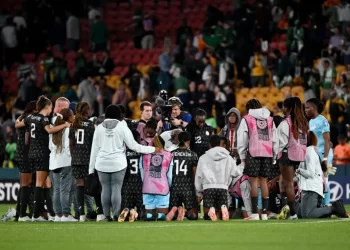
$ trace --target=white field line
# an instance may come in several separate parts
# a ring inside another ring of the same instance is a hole
[[[12,230],[10,231],[27,230],[29,228],[32,230],[43,230],[47,231],[52,230],[74,230],[82,228],[81,226],[77,227],[73,226],[74,223],[56,223],[51,227],[35,227],[35,224],[42,224],[38,222],[33,223],[29,222],[27,223],[22,223],[25,225],[34,225],[29,227],[11,227],[1,226],[0,231],[5,231]],[[203,223],[193,223],[189,224],[173,223],[166,224],[156,225],[156,222],[152,222],[149,224],[130,226],[128,225],[121,228],[124,229],[142,229],[146,228],[150,229],[155,228],[167,228],[176,227],[178,228],[212,226],[216,224],[215,222]],[[291,225],[310,224],[333,223],[350,222],[350,219],[339,219],[337,220],[333,220],[311,221],[298,221],[297,223],[289,222],[282,222],[262,223],[259,225],[267,225],[265,226],[274,225]],[[103,227],[101,223],[96,223],[97,227],[93,226],[91,228],[98,229],[110,229],[114,230],[118,227],[109,226],[111,227]],[[236,223],[220,223],[219,226],[232,226]],[[67,226],[62,226],[62,224],[67,224]],[[259,224],[254,221],[256,223],[252,223],[255,225]],[[43,225],[48,225],[48,223],[44,223]],[[94,225],[89,223],[88,226]],[[248,222],[245,222],[248,224],[253,224]],[[238,224],[243,224],[242,222]],[[56,225],[60,224],[60,226]]]

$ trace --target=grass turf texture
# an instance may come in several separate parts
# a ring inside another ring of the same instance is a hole
[[[150,249],[154,250],[197,249],[203,250],[208,249],[218,250],[225,249],[281,249],[285,250],[292,249],[327,249],[348,250],[350,243],[350,220],[321,219],[317,220],[279,221],[275,220],[263,221],[253,221],[233,220],[226,222],[195,221],[171,222],[148,222],[122,223],[104,222],[98,223],[94,222],[80,223],[18,223],[14,222],[0,223],[0,250],[47,249],[53,250],[72,249],[92,250],[100,249]],[[0,205],[0,215],[7,211],[9,205]]]

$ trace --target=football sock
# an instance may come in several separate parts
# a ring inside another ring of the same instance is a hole
[[[258,197],[251,197],[252,210],[252,214],[258,214]]]
[[[269,204],[269,197],[265,198],[263,198],[262,201],[262,213],[265,214],[267,213]]]
[[[285,207],[283,206],[287,205],[287,197],[286,192],[282,192],[281,195],[281,207]]]
[[[22,188],[21,186],[18,192],[17,198],[16,209],[16,213],[15,217],[18,218],[20,214],[20,206],[21,202],[20,204],[21,200],[20,198],[21,196],[21,192]]]
[[[40,215],[41,210],[42,206],[43,189],[44,188],[39,187],[35,187],[34,200],[34,218],[38,218]]]
[[[27,206],[29,202],[31,194],[31,187],[23,187],[21,188],[20,199],[20,217],[25,217],[26,215]]]
[[[296,214],[295,209],[295,202],[293,199],[292,201],[288,201],[287,203],[290,209],[290,215],[293,216]]]
[[[80,216],[85,215],[85,208],[84,191],[84,186],[77,186],[76,189],[76,195],[77,201],[79,208],[79,212]]]
[[[47,209],[51,216],[55,216],[55,213],[53,207],[51,192],[51,189],[49,188],[44,188],[43,190],[44,194],[44,198],[46,202],[46,205]]]

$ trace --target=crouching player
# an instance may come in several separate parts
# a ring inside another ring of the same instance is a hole
[[[216,135],[212,135],[209,140],[210,148],[206,153],[199,158],[195,179],[195,186],[197,193],[197,198],[199,202],[202,198],[202,192],[203,194],[204,219],[209,220],[216,221],[217,217],[216,210],[221,210],[222,220],[229,220],[229,215],[227,207],[228,205],[228,188],[231,183],[233,178],[240,176],[242,173],[236,165],[236,163],[230,155],[230,152],[226,149],[220,146],[220,137]]]
[[[142,191],[142,181],[139,169],[139,165],[141,154],[131,150],[127,149],[126,151],[127,163],[127,168],[123,183],[122,190],[122,206],[123,210],[118,218],[118,222],[124,222],[129,214],[129,222],[134,222],[138,217],[138,215],[141,220],[143,218],[144,208],[143,210]],[[136,142],[140,143],[140,135],[135,129],[132,132]],[[135,206],[137,211],[134,210]]]
[[[141,156],[140,163],[140,170],[141,176],[143,183],[142,189],[143,199],[143,203],[145,207],[146,211],[146,221],[157,220],[165,220],[166,216],[168,212],[169,205],[170,187],[172,182],[173,162],[173,158],[172,154],[164,150],[159,153],[154,153],[146,155]],[[154,146],[158,147],[163,149],[165,144],[164,140],[159,136],[154,136]]]
[[[198,212],[196,208],[197,206],[195,199],[194,177],[198,160],[197,154],[189,149],[190,146],[191,136],[188,132],[181,132],[178,136],[179,148],[171,152],[173,153],[174,159],[173,177],[171,189],[170,194],[170,205],[171,211],[166,215],[166,220],[170,221],[174,219],[176,212],[177,214],[177,220],[182,221],[185,217],[190,220],[198,220],[198,215],[197,217]],[[186,207],[187,213],[185,210]]]

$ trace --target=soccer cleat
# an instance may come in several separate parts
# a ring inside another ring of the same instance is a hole
[[[86,222],[87,220],[85,215],[80,215],[79,222]]]
[[[61,217],[60,217],[56,215],[55,218],[54,222],[61,222]]]
[[[1,222],[5,222],[10,220],[14,217],[16,216],[16,210],[13,208],[9,208],[8,212],[2,216],[1,220],[0,220]]]
[[[50,216],[52,215],[48,214],[48,221],[53,222],[55,221],[55,216]]]
[[[33,216],[32,221],[33,222],[48,222],[48,220],[47,220],[41,216],[37,217],[39,218],[34,218]]]
[[[275,213],[272,212],[268,215],[268,219],[277,219],[278,215]]]
[[[208,215],[212,221],[217,221],[217,217],[216,212],[214,207],[211,207],[208,213]]]
[[[77,218],[76,220],[72,215],[68,215],[70,216],[65,217],[67,216],[62,216],[61,218],[61,222],[78,222]]]
[[[267,214],[262,214],[261,216],[261,220],[268,220],[268,218]]]
[[[96,222],[100,222],[105,220],[106,218],[103,214],[99,214],[98,216],[97,214],[96,221]]]
[[[129,209],[127,208],[125,208],[121,213],[118,218],[118,222],[124,222],[129,213]]]
[[[21,222],[31,222],[32,220],[30,217],[26,216],[24,217],[19,217],[18,221]]]
[[[178,212],[177,221],[183,221],[185,214],[186,211],[185,210],[181,205],[179,208],[178,206]]]
[[[224,221],[228,221],[229,219],[229,213],[227,207],[224,205],[222,205],[221,208],[222,216],[222,220]]]
[[[290,209],[288,205],[285,205],[282,209],[280,213],[277,218],[279,220],[285,220],[287,217],[290,210]]]
[[[177,212],[178,208],[177,207],[173,207],[168,213],[166,216],[166,221],[172,221],[174,217],[176,212]]]
[[[332,211],[337,217],[342,218],[348,218],[348,217],[347,213],[345,209],[343,200],[339,200],[335,201],[332,205],[332,210],[334,211]]]
[[[298,220],[298,217],[296,213],[295,215],[291,216],[288,217],[288,220]]]
[[[137,219],[138,215],[138,213],[133,209],[130,210],[129,218],[129,222],[133,222]]]
[[[244,220],[248,221],[252,220],[250,221],[259,220],[260,220],[259,215],[260,214],[251,214],[250,216],[244,219]]]

